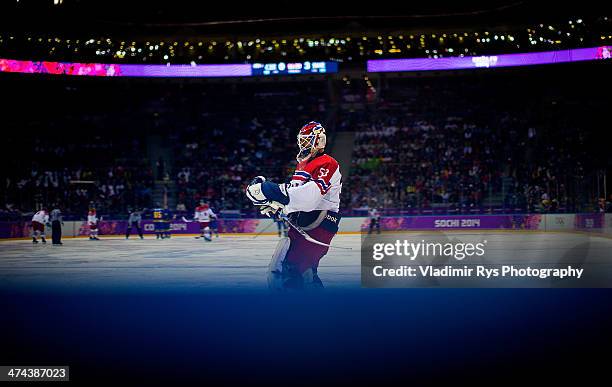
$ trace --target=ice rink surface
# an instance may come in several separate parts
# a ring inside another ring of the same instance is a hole
[[[57,291],[74,289],[98,291],[193,291],[223,289],[267,289],[266,275],[269,262],[279,238],[275,236],[221,236],[210,242],[186,236],[175,236],[170,239],[159,240],[147,235],[144,240],[132,237],[128,241],[121,237],[102,237],[100,241],[76,238],[64,240],[62,246],[34,244],[30,241],[0,241],[0,288],[27,291],[50,287]],[[353,247],[353,250],[332,250],[320,265],[326,276],[325,285],[331,287],[360,287],[360,235],[345,235],[336,237],[335,242],[338,246]]]
[[[0,242],[0,292],[44,292],[50,290],[64,292],[176,292],[211,292],[227,290],[266,290],[267,266],[278,240],[277,236],[222,236],[210,242],[186,236],[178,236],[165,240],[157,240],[148,235],[143,241],[133,237],[126,241],[123,237],[104,237],[99,241],[84,239],[64,239],[64,246],[54,246],[49,243],[35,245],[30,241],[17,240]],[[501,263],[527,262],[548,257],[553,261],[575,264],[594,263],[608,270],[612,265],[612,238],[569,233],[496,232],[474,233],[455,232],[443,233],[414,232],[414,238],[472,241],[488,240],[488,253]],[[334,245],[353,248],[351,250],[331,249],[320,265],[319,273],[327,289],[360,288],[360,255],[361,235],[337,235],[333,241]]]

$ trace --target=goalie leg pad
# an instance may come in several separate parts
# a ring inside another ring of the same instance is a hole
[[[276,291],[282,291],[285,289],[286,275],[287,275],[286,270],[285,258],[291,242],[288,236],[280,239],[275,250],[269,265],[269,268],[267,280],[269,289]]]
[[[268,283],[271,289],[279,291],[304,290],[319,289],[324,287],[314,268],[310,268],[301,273],[296,265],[285,260],[283,263],[283,269],[282,274],[269,272]]]
[[[269,272],[275,272],[282,273],[283,262],[285,258],[290,247],[291,241],[288,237],[285,237],[280,239],[273,254],[272,258],[269,265]]]

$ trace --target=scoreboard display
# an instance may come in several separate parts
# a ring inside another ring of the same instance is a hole
[[[315,62],[306,61],[304,62],[297,62],[287,63],[283,62],[273,63],[256,63],[252,64],[252,76],[263,75],[306,74],[331,73],[336,73],[338,70],[338,63],[329,61]]]

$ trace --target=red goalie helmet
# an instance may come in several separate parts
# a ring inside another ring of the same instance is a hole
[[[297,136],[297,143],[299,148],[299,152],[296,158],[299,163],[306,160],[319,151],[324,149],[326,144],[326,136],[324,127],[318,122],[311,121],[301,128]]]

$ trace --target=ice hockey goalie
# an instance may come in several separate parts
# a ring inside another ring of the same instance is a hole
[[[319,122],[310,122],[301,128],[297,136],[299,151],[297,157],[298,165],[289,183],[276,184],[261,176],[254,178],[246,189],[246,195],[255,205],[260,207],[261,212],[269,216],[285,216],[290,226],[288,237],[282,238],[277,246],[269,267],[268,283],[272,289],[290,289],[319,288],[323,286],[318,274],[319,261],[328,251],[332,239],[337,232],[340,220],[339,210],[341,186],[341,175],[338,163],[334,158],[325,153],[326,137],[325,130]]]

